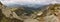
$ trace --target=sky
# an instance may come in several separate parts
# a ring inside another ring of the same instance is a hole
[[[42,5],[51,4],[60,3],[60,0],[0,0],[3,4],[7,5],[14,4],[25,5],[33,4],[32,5],[38,4]]]

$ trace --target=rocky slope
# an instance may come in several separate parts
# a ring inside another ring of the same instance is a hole
[[[59,22],[60,17],[59,12],[60,14],[60,4],[51,4],[47,6],[43,6],[46,8],[44,9],[39,9],[41,8],[35,9],[30,8],[26,7],[28,8],[23,7],[17,8],[9,8],[8,6],[8,9],[6,5],[5,7],[0,1],[0,22]]]

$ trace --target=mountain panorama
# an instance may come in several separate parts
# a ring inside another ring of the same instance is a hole
[[[59,5],[60,1],[59,3],[60,0],[0,0],[3,4],[8,6],[13,7],[24,6],[32,7],[37,8],[43,5],[53,4],[58,3]]]
[[[31,6],[27,5],[22,5],[14,4],[14,7],[13,5],[11,6],[6,6],[9,4],[5,5],[1,2],[0,3],[0,22],[60,22],[60,4],[56,3],[54,4],[42,5],[37,5],[37,4],[33,6],[35,7],[31,7],[32,5]],[[38,8],[37,9],[37,7],[38,7]]]

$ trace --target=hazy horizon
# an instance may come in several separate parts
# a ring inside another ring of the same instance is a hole
[[[16,6],[14,5],[18,6],[23,5],[31,7],[36,7],[37,4],[38,6],[37,7],[44,5],[52,4],[59,3],[60,3],[59,1],[60,1],[60,0],[4,0],[0,0],[4,5],[11,6]]]

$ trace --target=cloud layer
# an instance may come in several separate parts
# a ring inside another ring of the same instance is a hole
[[[11,4],[18,4],[22,5],[31,4],[43,4],[41,5],[45,4],[49,4],[52,3],[52,4],[56,3],[60,3],[60,0],[1,0],[0,1],[2,1],[3,4],[8,4],[6,5]]]

